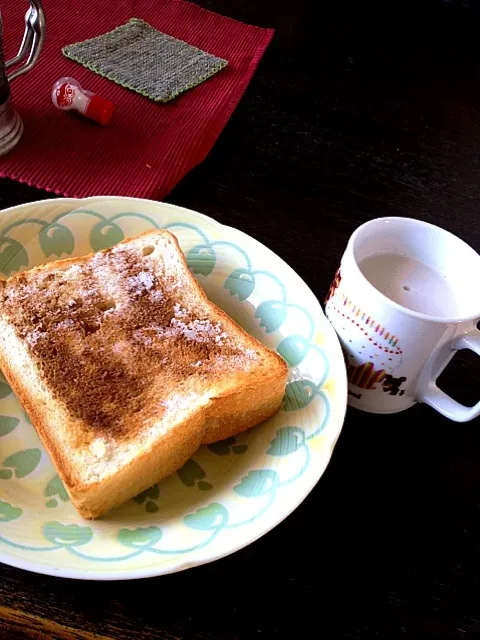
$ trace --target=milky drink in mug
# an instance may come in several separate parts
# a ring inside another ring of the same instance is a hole
[[[352,235],[326,300],[326,313],[338,334],[344,351],[349,381],[349,403],[357,408],[377,413],[391,413],[403,410],[418,402],[426,402],[447,417],[459,421],[469,420],[480,414],[480,403],[471,408],[459,404],[436,387],[436,379],[458,349],[469,348],[480,354],[480,333],[476,328],[480,313],[480,255],[459,238],[436,226],[408,218],[381,218],[362,225]]]

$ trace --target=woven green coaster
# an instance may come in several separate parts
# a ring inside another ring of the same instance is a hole
[[[228,62],[157,30],[142,20],[133,17],[130,21],[100,36],[64,47],[62,51],[64,55],[102,76],[158,102],[168,102],[183,92],[198,85],[225,67]]]

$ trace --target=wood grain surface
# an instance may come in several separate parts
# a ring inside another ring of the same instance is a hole
[[[198,0],[200,5],[249,23],[276,27],[276,36],[239,107],[209,157],[170,194],[167,201],[192,208],[251,234],[285,259],[323,300],[350,233],[362,222],[385,215],[412,216],[444,226],[480,250],[480,15],[476,2],[421,1],[415,3],[319,2],[311,0]],[[327,472],[310,496],[284,523],[249,547],[219,562],[166,577],[123,583],[78,582],[41,576],[0,565],[0,638],[215,640],[241,640],[255,638],[432,638],[470,640],[480,637],[480,419],[461,425],[446,420],[424,405],[387,418],[350,411]],[[480,368],[476,359],[459,355],[441,384],[459,401],[474,403],[480,395]],[[52,196],[20,184],[0,180],[0,208]],[[472,295],[479,295],[479,274],[464,274],[472,283]]]

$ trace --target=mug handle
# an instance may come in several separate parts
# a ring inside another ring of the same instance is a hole
[[[420,384],[420,388],[417,392],[417,397],[420,402],[424,402],[428,404],[444,416],[458,422],[466,422],[480,415],[480,401],[472,407],[468,407],[459,403],[438,388],[436,384],[436,379],[449,363],[454,354],[451,352],[463,349],[467,349],[471,350],[480,356],[480,331],[474,330],[471,332],[463,335],[457,338],[453,341],[449,355],[440,370],[435,372],[435,376],[427,380],[425,384]],[[425,376],[423,371],[421,378]]]

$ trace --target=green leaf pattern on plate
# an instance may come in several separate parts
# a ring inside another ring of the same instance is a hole
[[[216,263],[216,256],[212,247],[204,245],[199,245],[194,247],[187,253],[186,257],[187,263],[192,272],[196,274],[200,274],[207,276],[211,274],[215,267]]]
[[[316,386],[310,379],[305,379],[289,382],[287,385],[283,402],[284,411],[295,411],[307,407],[312,401],[317,390]]]
[[[122,241],[125,237],[123,231],[115,222],[103,220],[101,222],[97,223],[91,232],[90,240],[91,246],[94,251],[98,251],[109,248]]]
[[[21,516],[23,512],[21,508],[15,507],[8,503],[0,500],[0,523],[15,520]]]
[[[186,515],[184,519],[187,526],[199,530],[209,530],[220,529],[227,524],[229,516],[228,511],[222,504],[216,503],[212,503],[206,507],[198,509],[195,513]]]
[[[145,504],[145,508],[146,512],[151,513],[156,513],[159,509],[158,505],[156,501],[159,497],[160,493],[158,485],[154,485],[141,493],[132,499],[138,504]]]
[[[63,254],[72,254],[74,247],[74,238],[72,233],[68,227],[58,223],[52,223],[41,230],[39,234],[39,241],[42,249],[46,257],[55,256],[59,257]]]
[[[197,486],[200,490],[206,491],[212,489],[213,485],[205,480],[207,474],[203,468],[193,459],[191,459],[176,473],[184,485],[188,487],[193,487]]]
[[[263,469],[259,470],[251,470],[247,475],[242,478],[240,483],[233,488],[240,495],[244,497],[256,497],[268,494],[275,491],[280,482],[278,474],[276,471],[269,469]]]
[[[44,496],[47,498],[46,505],[49,508],[55,508],[58,504],[58,500],[65,502],[69,502],[69,497],[67,492],[58,474],[53,476],[47,484],[44,491]]]
[[[91,528],[87,526],[81,526],[74,524],[66,525],[56,521],[47,522],[43,529],[43,534],[45,538],[56,545],[66,547],[84,545],[89,543],[93,537],[93,533]]]
[[[3,471],[8,473],[3,475],[3,478],[8,478],[12,477],[12,470],[16,478],[24,478],[34,471],[40,462],[41,452],[39,448],[32,448],[19,451],[9,456],[3,461],[2,465],[5,469],[0,469],[0,473]]]
[[[231,437],[221,441],[207,445],[207,448],[213,453],[220,456],[224,456],[228,455],[232,452],[238,455],[242,454],[246,452],[248,448],[248,444],[237,444],[237,437]]]
[[[153,486],[134,497],[134,501],[139,504],[143,504],[148,498],[154,499],[158,499],[159,495],[159,489],[158,485],[153,485]]]
[[[0,273],[3,273],[7,277],[24,267],[28,267],[28,257],[27,253],[21,244],[17,241],[8,237],[0,237]]]
[[[153,547],[162,537],[162,533],[161,529],[155,526],[150,526],[148,527],[140,527],[132,530],[127,528],[121,529],[118,534],[118,539],[120,543],[128,547],[141,548]]]
[[[284,427],[278,430],[275,437],[271,442],[267,454],[274,456],[286,456],[296,451],[305,445],[305,433],[303,429],[297,427],[289,426],[288,427]]]
[[[227,278],[224,284],[224,288],[229,291],[232,296],[237,296],[240,301],[243,301],[250,297],[255,288],[255,275],[248,270],[244,269],[237,269]]]
[[[19,419],[10,416],[6,416],[0,415],[0,437],[5,436],[9,434],[16,428],[19,423]]]
[[[304,337],[296,335],[292,335],[283,339],[277,348],[278,353],[282,356],[290,367],[294,367],[299,365],[305,357],[309,347],[309,343]]]
[[[259,305],[255,313],[255,317],[260,319],[260,326],[264,327],[267,334],[275,331],[280,328],[286,319],[287,311],[287,306],[282,302],[274,300],[267,300]]]
[[[120,528],[116,533],[116,542],[130,552],[123,557],[103,558],[76,551],[76,547],[88,545],[94,538],[95,525],[87,526],[53,520],[45,523],[42,530],[44,538],[54,545],[51,550],[62,548],[86,561],[97,562],[126,559],[143,552],[186,554],[211,543],[222,530],[245,525],[260,517],[270,508],[281,488],[303,474],[309,464],[309,440],[323,428],[326,418],[315,432],[308,435],[302,428],[290,425],[278,428],[263,452],[273,460],[293,455],[305,458],[299,471],[293,468],[290,477],[281,480],[278,472],[271,468],[245,468],[245,473],[233,488],[231,501],[248,499],[249,504],[256,505],[255,499],[259,498],[259,509],[247,521],[231,522],[230,505],[214,501],[183,516],[183,527],[193,536],[198,532],[211,532],[208,538],[188,539],[195,544],[172,550],[162,550],[155,546],[164,536],[165,531],[154,525]],[[227,242],[211,242],[201,228],[190,224],[169,222],[165,228],[184,227],[199,234],[200,243],[190,248],[185,257],[193,273],[208,277],[220,270],[225,261],[216,255],[216,245],[229,246],[235,255],[236,267],[222,280],[224,289],[241,304],[255,294],[256,301],[254,315],[266,334],[274,334],[282,329],[292,307],[306,318],[305,326],[299,321],[294,335],[280,335],[275,348],[291,367],[299,367],[311,349],[322,350],[312,343],[315,326],[307,310],[287,302],[287,289],[272,272],[253,270],[251,259],[240,246]],[[141,213],[121,213],[109,218],[93,210],[79,210],[61,213],[48,222],[36,219],[20,220],[0,230],[0,273],[6,276],[30,265],[28,250],[17,240],[8,235],[10,230],[23,224],[37,224],[39,248],[47,258],[73,254],[76,246],[75,237],[69,222],[79,215],[92,217],[89,235],[91,250],[96,251],[111,247],[131,234],[123,230],[120,217],[137,218],[155,228],[160,227],[155,220]],[[288,382],[282,409],[290,415],[309,406],[317,395],[322,395],[327,417],[329,412],[328,397],[320,390],[327,375],[325,370],[321,380],[314,382],[307,377]],[[21,480],[25,482],[41,462],[41,449],[32,447],[10,453],[0,465],[0,480]],[[198,461],[191,459],[176,474],[184,487],[207,491],[214,489],[205,469]],[[133,503],[145,510],[145,516],[153,519],[161,517],[160,488],[156,484],[134,498]],[[46,482],[43,492],[46,507],[50,508],[69,502],[69,496],[57,474]],[[251,449],[233,437],[218,443],[208,445],[209,452],[223,460],[233,455],[232,460]],[[23,509],[0,499],[0,524],[21,518]],[[12,434],[20,423],[17,417],[3,414],[0,418],[0,437]],[[272,288],[265,286],[261,292],[272,295],[273,289],[280,291],[280,299],[258,299],[257,292],[261,287],[257,278],[261,275],[272,280]],[[0,372],[0,400],[7,397],[12,391]],[[21,546],[1,535],[0,544]],[[248,466],[249,454],[243,458]],[[48,552],[50,548],[40,549]]]
[[[5,378],[1,371],[0,372],[0,400],[8,396],[12,391]]]

